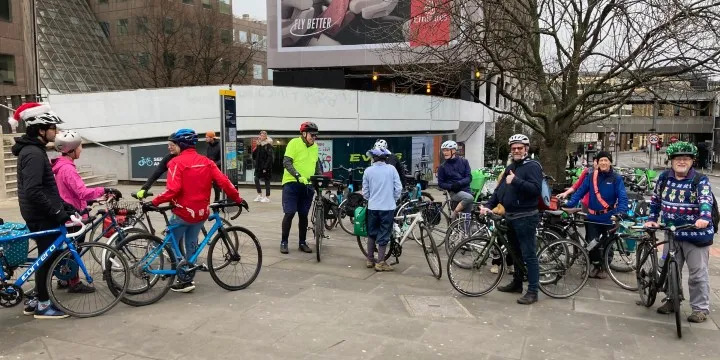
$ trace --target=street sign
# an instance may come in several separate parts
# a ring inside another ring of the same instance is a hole
[[[654,145],[658,143],[659,141],[659,136],[656,134],[652,134],[648,137],[648,141],[649,143]]]
[[[615,142],[616,138],[616,135],[615,134],[611,132],[609,135],[609,141],[611,142]]]

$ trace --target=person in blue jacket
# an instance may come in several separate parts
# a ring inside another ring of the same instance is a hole
[[[455,141],[447,140],[441,146],[441,150],[445,160],[438,170],[438,186],[442,189],[450,191],[450,200],[458,203],[453,211],[452,218],[456,217],[460,212],[469,213],[472,211],[472,204],[474,199],[471,193],[470,187],[471,179],[471,171],[470,166],[467,160],[456,155],[458,146]]]
[[[582,184],[565,206],[573,208],[589,192],[588,221],[585,225],[586,229],[586,241],[599,240],[601,235],[607,236],[613,225],[611,218],[613,215],[620,218],[624,217],[628,210],[628,198],[622,177],[612,169],[612,155],[605,151],[599,151],[596,157],[597,163],[597,169],[590,169]],[[597,246],[590,251],[590,260],[594,266],[590,273],[589,277],[602,279],[606,278],[605,270],[602,266],[601,246]]]

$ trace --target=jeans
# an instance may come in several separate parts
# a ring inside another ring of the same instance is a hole
[[[693,311],[699,311],[709,315],[710,309],[709,267],[708,269],[710,246],[700,247],[688,242],[682,241],[675,241],[675,258],[677,262],[680,275],[682,279],[683,264],[687,264],[689,276],[688,281],[690,304]],[[664,256],[668,253],[669,248],[666,244],[663,249]]]
[[[474,201],[473,195],[463,191],[461,191],[456,193],[452,193],[450,198],[453,203],[454,207],[458,203],[462,203],[463,207],[462,213],[471,213],[473,209],[472,205]],[[455,207],[452,208],[455,210]]]
[[[536,233],[535,229],[537,228],[539,221],[539,214],[535,214],[529,216],[508,220],[509,225],[508,238],[513,251],[517,254],[521,254],[526,267],[528,282],[528,292],[537,294],[539,281],[539,264],[537,256]],[[522,284],[524,274],[516,266],[513,276],[513,281],[517,284]]]
[[[170,225],[180,225],[172,230],[175,240],[179,243],[184,240],[185,254],[185,258],[188,259],[193,256],[198,246],[198,241],[199,235],[204,225],[205,221],[202,221],[198,223],[190,223],[183,220],[176,216],[173,216],[170,221]]]
[[[599,239],[601,235],[607,240],[607,235],[609,231],[613,228],[613,225],[609,225],[593,223],[589,222],[585,224],[586,230],[586,241],[589,243],[596,239]],[[590,251],[589,256],[591,262],[594,266],[598,267],[602,266],[602,254],[604,250],[602,244],[598,244]]]
[[[269,176],[265,178],[264,177],[264,181],[265,189],[266,189],[265,196],[270,196],[270,178]],[[258,194],[262,193],[261,183],[261,179],[257,176],[254,177],[254,178],[256,189]]]

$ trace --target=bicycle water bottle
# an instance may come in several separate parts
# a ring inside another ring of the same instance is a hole
[[[595,247],[598,243],[598,241],[597,239],[593,239],[588,245],[587,250],[589,251],[595,248]]]
[[[393,232],[395,236],[396,239],[400,239],[401,237],[401,229],[399,225],[395,222],[393,224]]]

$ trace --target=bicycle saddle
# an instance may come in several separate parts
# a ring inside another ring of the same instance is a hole
[[[562,210],[567,213],[570,214],[575,214],[580,212],[583,210],[580,208],[563,208]]]
[[[561,216],[563,213],[563,211],[561,210],[547,210],[544,212],[550,215],[557,216]]]

